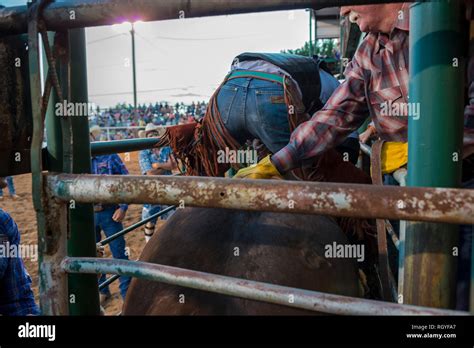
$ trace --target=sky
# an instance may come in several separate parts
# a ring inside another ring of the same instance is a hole
[[[278,52],[283,49],[294,49],[302,46],[309,38],[308,20],[309,14],[304,10],[296,10],[223,16],[136,23],[136,55],[138,104],[160,101],[178,102],[207,101],[226,74],[235,56],[245,51]],[[123,25],[86,28],[89,101],[102,107],[112,106],[120,102],[133,103],[131,39],[128,25]],[[11,6],[24,4],[25,0],[0,0],[0,4]]]
[[[198,100],[207,100],[226,75],[233,60],[239,54],[246,51],[277,52],[284,49],[301,47],[308,38],[308,13],[304,11],[286,11],[200,18],[180,19],[156,22],[137,23],[135,27],[138,104],[164,100],[172,102]],[[131,36],[125,25],[114,27],[99,27],[86,29],[87,41],[88,79],[90,101],[102,106],[114,104],[121,101],[132,103],[133,99],[131,44]]]

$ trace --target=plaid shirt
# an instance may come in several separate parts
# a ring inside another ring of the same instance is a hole
[[[128,175],[129,173],[126,167],[119,156],[116,154],[112,154],[110,155],[106,155],[96,156],[92,157],[92,173],[99,175]],[[128,204],[119,204],[120,208],[125,212],[128,208]]]
[[[18,248],[20,241],[20,234],[17,226],[11,216],[0,208],[0,297],[0,315],[36,315],[40,314],[37,306],[34,300],[34,296],[31,287],[31,279],[24,265],[21,257],[8,256],[6,250],[13,247]]]
[[[383,115],[383,104],[394,105],[407,105],[408,97],[409,72],[408,67],[409,58],[408,54],[409,44],[409,4],[404,4],[404,12],[403,19],[399,19],[390,35],[379,33],[369,33],[359,47],[353,59],[345,70],[346,80],[333,94],[321,111],[314,114],[311,120],[299,126],[292,134],[288,145],[272,156],[272,161],[280,172],[284,173],[298,166],[305,160],[319,154],[343,141],[348,134],[357,129],[363,124],[367,117],[371,117],[378,134],[383,139],[387,141],[407,142],[408,115],[392,116],[388,117]],[[465,126],[464,141],[465,147],[474,145],[474,129],[469,129]],[[467,127],[469,116],[472,120],[474,108],[467,108],[465,114]]]

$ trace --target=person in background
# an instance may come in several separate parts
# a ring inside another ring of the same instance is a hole
[[[32,280],[25,267],[21,256],[17,252],[17,257],[8,256],[3,251],[0,255],[0,315],[16,316],[35,315],[39,315],[40,311],[34,299],[34,295],[31,286]],[[17,225],[13,219],[7,212],[0,208],[0,250],[11,250],[12,247],[19,249],[20,241],[20,233]],[[0,179],[0,188],[6,186],[5,180]]]
[[[9,194],[12,199],[17,199],[18,197],[18,195],[16,193],[12,176],[7,176],[5,179],[6,183],[8,187]],[[0,200],[3,200],[3,189],[0,189]]]
[[[176,162],[171,155],[172,152],[170,147],[163,147],[158,149],[148,149],[141,151],[140,150],[139,159],[140,168],[143,175],[171,175],[173,170],[177,168]],[[145,137],[161,137],[165,132],[165,128],[161,126],[157,126],[151,123],[148,123],[145,129]],[[168,206],[145,204],[142,211],[142,220],[147,218],[159,212]],[[146,243],[148,242],[152,236],[155,230],[156,222],[158,218],[156,218],[146,223],[144,231]],[[160,219],[165,220],[173,213],[169,212],[160,217]]]
[[[124,220],[128,208],[128,204],[94,204],[94,212],[96,235],[97,242],[101,241],[101,230],[108,237],[115,234],[123,229],[122,221]],[[130,174],[120,158],[117,154],[92,156],[92,173],[98,175],[126,175]],[[126,244],[124,236],[120,236],[114,240],[109,244],[113,257],[117,259],[123,259],[128,260],[128,253],[126,250]],[[125,299],[126,294],[131,278],[127,276],[120,276],[120,292],[123,299]],[[90,141],[93,142],[100,138],[101,131],[99,127],[95,126],[90,129]],[[110,288],[106,287],[101,290],[100,298],[102,303],[111,298]],[[99,282],[101,283],[106,280],[106,275],[101,275]]]

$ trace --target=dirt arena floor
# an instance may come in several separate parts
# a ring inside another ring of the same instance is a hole
[[[8,190],[4,188],[4,199],[0,201],[0,207],[9,213],[17,223],[21,234],[21,244],[26,245],[37,245],[37,230],[35,213],[33,207],[31,192],[31,174],[14,176],[14,184],[19,198],[15,200],[11,199],[8,194]],[[129,258],[133,260],[139,257],[145,244],[145,240],[142,227],[126,235],[126,243],[130,250],[130,254]],[[118,287],[119,282],[117,281],[110,286],[113,298],[104,304],[106,315],[116,315],[121,312],[122,302]],[[28,258],[24,260],[26,267],[32,278],[35,297],[38,303],[38,262]],[[123,223],[125,227],[137,222],[141,219],[142,205],[130,205],[125,219]],[[130,156],[122,156],[130,174],[137,175],[141,174],[138,165],[137,153],[130,153]],[[106,250],[106,257],[111,257],[110,251],[107,245]]]

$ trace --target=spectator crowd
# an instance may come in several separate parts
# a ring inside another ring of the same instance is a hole
[[[112,108],[101,109],[99,106],[89,114],[89,119],[90,127],[96,125],[102,128],[115,127],[118,128],[110,128],[103,132],[100,140],[117,140],[134,138],[138,137],[138,133],[139,129],[143,129],[149,123],[165,126],[175,125],[193,122],[198,120],[204,116],[208,104],[204,102],[192,102],[191,104],[177,103],[173,105],[166,103],[158,103],[146,105],[138,105],[135,112],[133,105],[119,104]],[[117,127],[123,127],[122,129]]]

